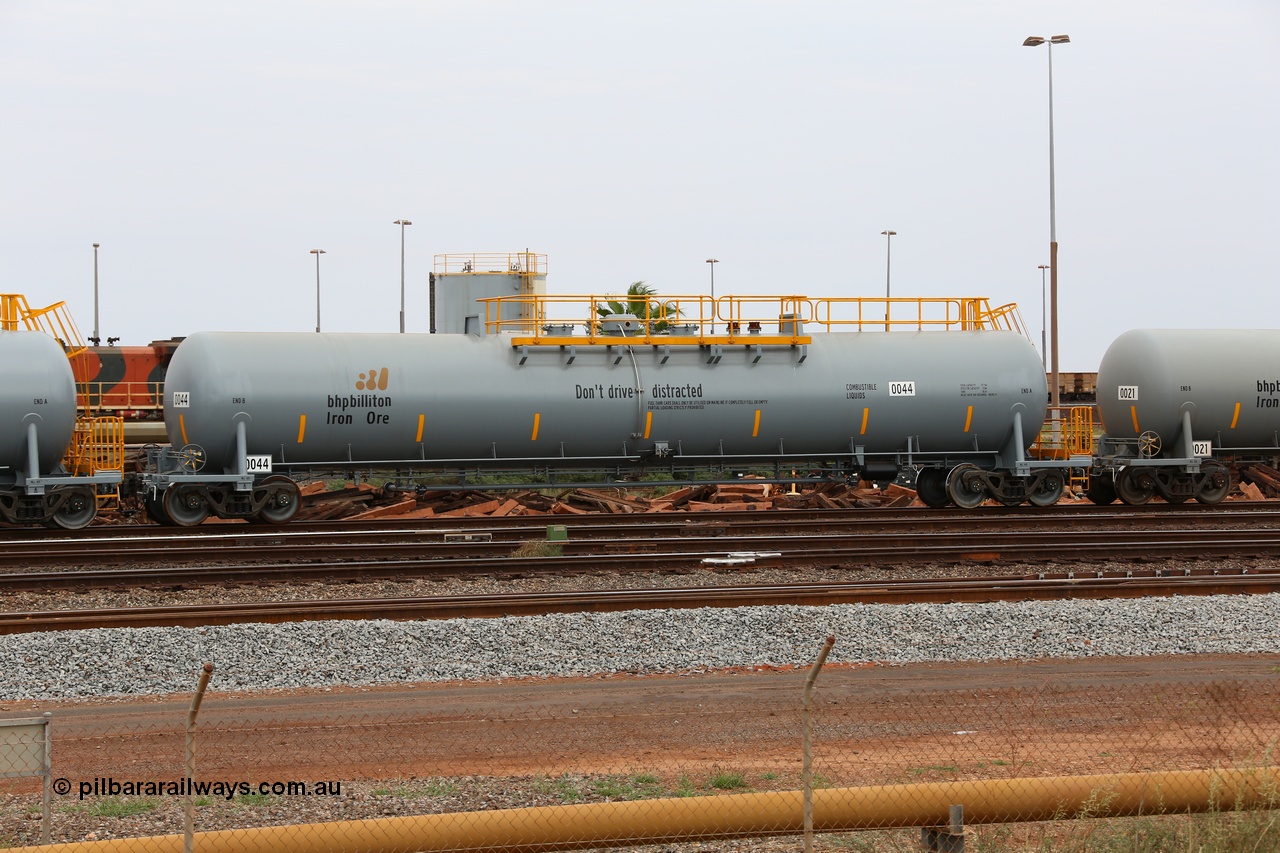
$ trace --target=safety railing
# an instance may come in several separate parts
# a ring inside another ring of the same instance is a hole
[[[1093,420],[1093,409],[1089,406],[1050,408],[1049,415],[1028,452],[1029,457],[1036,460],[1064,460],[1076,457],[1092,456],[1095,444],[1095,426]],[[1087,487],[1087,471],[1072,469],[1069,479],[1072,490],[1078,491]]]
[[[510,333],[517,336],[512,345],[567,345],[587,343],[614,343],[618,337],[628,337],[640,343],[805,343],[807,332],[923,330],[966,331],[982,329],[1012,330],[1028,336],[1014,303],[992,309],[987,298],[922,297],[918,298],[811,298],[804,296],[726,296],[684,295],[653,297],[630,295],[524,295],[484,298],[486,331],[491,334]]]
[[[114,411],[157,411],[163,409],[163,382],[137,381],[123,381],[119,382],[77,382],[78,409],[83,412]]]
[[[436,274],[458,274],[462,273],[491,274],[524,274],[545,275],[547,271],[547,254],[527,252],[511,253],[453,253],[436,255],[434,259],[434,270]]]
[[[981,297],[925,297],[907,298],[860,297],[856,298],[826,298],[810,300],[814,307],[814,321],[827,331],[870,330],[931,330],[966,331],[982,329],[999,329],[1016,331],[1027,337],[1027,332],[1014,302],[993,309],[988,299]]]
[[[0,329],[12,331],[22,329],[45,332],[59,341],[71,357],[85,351],[86,346],[64,302],[58,302],[46,307],[35,309],[31,308],[25,296],[21,294],[0,294]]]
[[[68,448],[63,461],[64,467],[73,474],[87,476],[106,471],[123,471],[125,455],[124,421],[122,417],[108,416],[104,417],[82,417],[77,419],[72,441]],[[97,498],[100,504],[116,500],[118,496],[116,489],[100,491]]]

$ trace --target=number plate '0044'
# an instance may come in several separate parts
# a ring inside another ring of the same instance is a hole
[[[898,396],[915,396],[916,393],[914,381],[891,381],[889,384],[889,393],[891,397]]]
[[[246,473],[254,474],[259,473],[272,473],[272,457],[269,455],[248,455],[245,457],[246,467]]]

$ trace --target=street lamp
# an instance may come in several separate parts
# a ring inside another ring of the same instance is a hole
[[[1047,352],[1045,335],[1046,323],[1045,318],[1046,314],[1045,309],[1045,271],[1049,269],[1049,265],[1039,265],[1038,267],[1042,273],[1042,345],[1041,349],[1042,353],[1042,367],[1047,371],[1047,366],[1046,362],[1047,356]]]
[[[94,330],[92,339],[95,346],[100,346],[99,313],[98,260],[98,251],[100,244],[96,242],[92,244],[94,252]]]
[[[711,275],[711,280],[712,320],[710,331],[714,335],[714,322],[716,315],[716,309],[714,285],[714,265],[718,263],[718,259],[710,258],[705,261],[710,265]]]
[[[316,309],[317,313],[316,324],[316,332],[320,334],[321,328],[320,297],[320,255],[327,253],[322,249],[313,249],[309,252],[316,256]]]
[[[404,230],[405,226],[412,225],[412,222],[405,219],[398,219],[393,224],[401,225],[401,277],[400,300],[400,333],[405,333],[405,234]]]
[[[889,331],[890,327],[889,315],[890,283],[891,240],[892,236],[896,236],[897,232],[893,230],[886,230],[879,233],[886,236],[886,306],[885,331]]]
[[[1056,409],[1060,401],[1059,387],[1058,304],[1057,252],[1056,227],[1056,205],[1054,171],[1052,45],[1070,43],[1069,35],[1062,34],[1049,37],[1029,36],[1022,45],[1034,47],[1043,44],[1048,44],[1048,94],[1049,116],[1049,188],[1050,212],[1050,327],[1052,340],[1051,369],[1051,405]]]

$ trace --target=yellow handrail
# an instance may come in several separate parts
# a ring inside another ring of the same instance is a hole
[[[1092,406],[1075,406],[1050,409],[1047,419],[1029,450],[1029,457],[1039,460],[1058,459],[1093,455],[1095,441]]]
[[[561,344],[576,333],[580,343],[627,336],[648,343],[671,343],[673,338],[749,343],[767,335],[773,343],[778,336],[796,344],[811,327],[820,331],[959,330],[998,329],[1015,331],[1029,338],[1015,303],[992,308],[985,297],[892,297],[811,298],[804,296],[725,296],[714,299],[704,295],[648,296],[622,295],[544,295],[524,293],[476,300],[485,304],[485,326],[489,334],[514,333],[520,338],[513,344]],[[630,323],[620,319],[618,314],[633,318]]]
[[[77,419],[73,440],[64,459],[65,468],[76,474],[87,475],[102,471],[122,471],[124,466],[124,453],[125,443],[122,417],[106,416],[102,417],[81,417]]]
[[[19,324],[32,331],[43,331],[58,340],[70,356],[78,355],[87,348],[64,302],[58,302],[44,308],[32,309],[23,294],[0,294],[0,328],[11,331],[19,330]]]
[[[113,382],[83,381],[77,383],[78,408],[84,411],[107,409],[122,410],[159,410],[163,408],[163,382],[145,381],[127,381]]]

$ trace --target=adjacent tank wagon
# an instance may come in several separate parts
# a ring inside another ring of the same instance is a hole
[[[1192,499],[1212,504],[1224,499],[1231,486],[1227,462],[1262,461],[1275,465],[1280,456],[1280,332],[1269,330],[1142,330],[1126,331],[1110,345],[1098,368],[1097,400],[1104,431],[1090,476],[1089,497],[1105,504],[1118,497],[1127,504],[1143,504],[1156,495],[1173,504]]]
[[[40,523],[71,529],[85,526],[96,516],[96,482],[118,481],[120,476],[72,477],[61,464],[75,433],[77,416],[75,380],[66,353],[57,340],[41,332],[0,330],[0,521],[8,523]]]
[[[1056,500],[1062,489],[1061,469],[1033,469],[1024,454],[1046,414],[1046,383],[1039,356],[1025,338],[1010,331],[985,330],[964,332],[832,333],[811,336],[804,345],[714,346],[672,343],[530,348],[515,346],[507,335],[197,333],[182,341],[165,378],[165,418],[171,444],[211,474],[228,478],[225,488],[166,478],[153,480],[152,503],[179,524],[198,523],[207,513],[286,520],[297,491],[281,473],[298,467],[360,464],[396,468],[582,469],[594,467],[670,466],[675,470],[731,465],[822,466],[875,480],[891,480],[905,467],[922,468],[921,492],[935,503],[975,505],[991,495],[1011,502]]]

